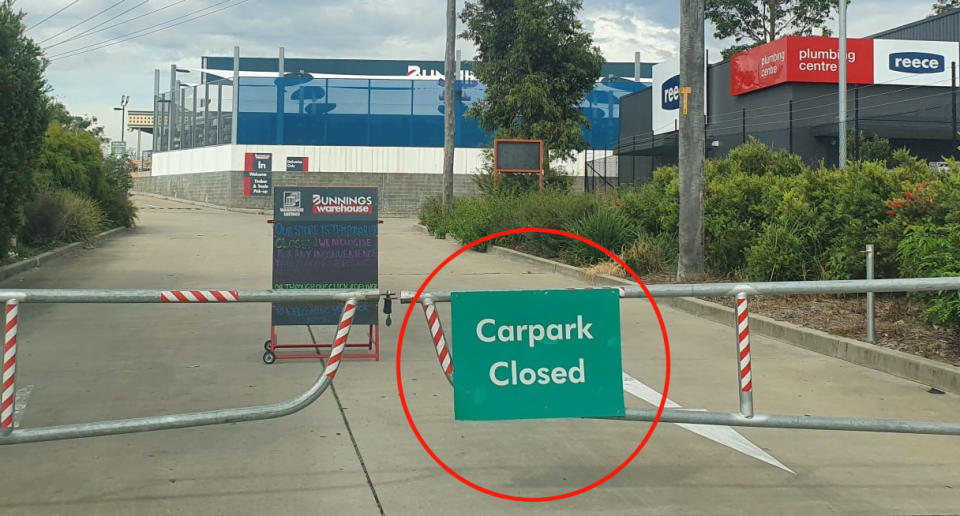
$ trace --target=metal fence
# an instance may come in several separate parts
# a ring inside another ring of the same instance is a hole
[[[348,292],[325,290],[247,290],[243,291],[191,290],[160,291],[156,290],[79,290],[37,289],[0,291],[0,300],[6,300],[2,380],[0,395],[0,445],[58,440],[233,423],[277,418],[298,412],[319,398],[331,384],[337,372],[359,302],[378,300],[380,296],[379,290]],[[17,344],[19,327],[19,305],[24,303],[295,303],[340,301],[344,304],[329,358],[321,374],[311,386],[297,397],[273,404],[88,423],[21,429],[13,428]]]
[[[740,405],[740,413],[664,409],[659,422],[671,423],[752,427],[951,435],[960,435],[960,422],[945,422],[762,414],[754,413],[753,396],[754,388],[750,353],[748,299],[752,295],[776,296],[791,295],[872,293],[885,292],[930,292],[960,290],[960,277],[939,278],[738,283],[681,284],[650,285],[646,288],[654,298],[689,297],[703,298],[714,297],[730,297],[734,299],[735,317],[732,322],[735,329],[735,354],[738,366],[737,388]],[[402,291],[399,298],[402,303],[420,303],[423,307],[441,368],[450,383],[455,384],[450,346],[441,326],[435,303],[451,301],[451,291],[434,291],[424,292],[418,296],[416,292]],[[628,409],[623,417],[603,419],[650,422],[657,419],[658,409]],[[621,298],[646,298],[646,294],[641,286],[595,287],[619,289]]]

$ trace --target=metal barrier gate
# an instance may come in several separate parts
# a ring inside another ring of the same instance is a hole
[[[70,439],[222,424],[278,418],[298,412],[318,399],[332,383],[338,369],[359,302],[379,300],[380,294],[378,290],[347,292],[327,290],[257,290],[235,291],[186,290],[176,291],[141,290],[80,290],[34,289],[0,291],[0,300],[6,300],[2,379],[0,394],[0,445]],[[14,429],[13,422],[19,304],[24,303],[208,303],[212,302],[233,303],[312,302],[319,301],[343,301],[344,305],[336,332],[329,358],[320,376],[305,392],[290,400],[264,405],[78,424],[22,429]]]
[[[735,301],[736,356],[738,365],[737,389],[739,393],[740,413],[732,413],[675,409],[664,409],[659,421],[665,423],[777,428],[952,435],[960,435],[960,422],[946,422],[758,414],[754,413],[747,302],[748,295],[780,296],[785,295],[840,294],[889,292],[911,292],[960,290],[960,277],[937,278],[823,281],[649,285],[647,289],[654,298],[687,297],[732,297]],[[451,291],[416,292],[402,291],[399,297],[401,303],[421,303],[442,371],[452,386],[454,382],[451,352],[437,313],[436,303],[451,301]],[[624,416],[601,419],[654,422],[658,411],[654,409],[627,409]],[[646,294],[640,286],[611,286],[607,287],[582,287],[619,289],[621,298],[645,298]]]

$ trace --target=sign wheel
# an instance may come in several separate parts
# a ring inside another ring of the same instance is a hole
[[[276,355],[272,352],[271,351],[267,351],[263,354],[262,359],[264,363],[269,365],[275,363],[276,359]]]

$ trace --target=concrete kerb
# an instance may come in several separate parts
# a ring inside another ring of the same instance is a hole
[[[960,368],[943,363],[849,338],[839,336],[759,315],[750,314],[750,328],[752,333],[774,338],[802,348],[923,384],[944,391],[960,394]],[[632,281],[608,275],[587,275],[583,269],[498,246],[490,246],[489,253],[531,265],[542,271],[558,273],[582,280],[598,286],[623,284],[630,285]],[[732,324],[734,320],[734,308],[695,298],[665,298],[658,300],[658,304],[669,306],[720,324]],[[421,231],[428,232],[424,226],[415,224]]]
[[[204,207],[219,210],[230,211],[249,214],[266,215],[272,215],[272,210],[269,212],[263,209],[239,208],[234,208],[198,201],[176,198],[148,192],[136,191],[131,191],[131,194],[140,196],[156,198],[186,204]]]
[[[77,242],[73,243],[48,251],[36,256],[6,266],[0,267],[0,281],[4,280],[31,269],[39,267],[44,264],[79,253],[86,248],[86,244]],[[121,227],[112,229],[101,233],[94,237],[93,244],[97,245],[115,236],[121,232],[130,230]]]

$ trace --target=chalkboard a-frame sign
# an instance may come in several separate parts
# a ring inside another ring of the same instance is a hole
[[[274,191],[273,289],[330,289],[352,291],[378,288],[378,240],[377,189],[360,187],[287,187],[275,186]],[[320,303],[273,303],[272,308],[272,325],[337,325],[343,306],[341,302]],[[358,304],[354,324],[378,325],[377,302]]]
[[[497,187],[499,173],[534,173],[539,175],[539,184],[541,191],[543,187],[543,140],[494,139],[494,186]]]

